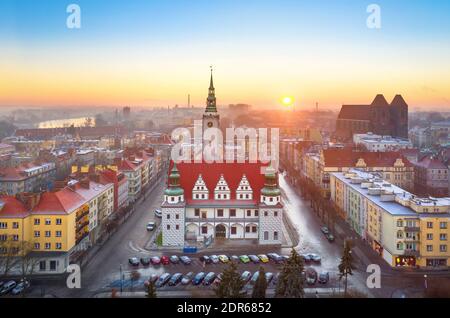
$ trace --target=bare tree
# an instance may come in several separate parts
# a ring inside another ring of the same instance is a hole
[[[33,256],[33,242],[25,241],[21,241],[19,245],[19,257],[21,268],[21,273],[23,278],[27,278],[25,276],[32,275],[39,261],[38,258]]]
[[[13,240],[12,236],[7,236],[5,240],[0,240],[0,271],[3,276],[7,276],[13,267],[17,264],[18,260],[17,255],[18,257],[18,250],[19,246],[18,242]]]

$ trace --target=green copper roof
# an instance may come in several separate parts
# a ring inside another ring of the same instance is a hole
[[[164,192],[165,195],[172,196],[177,196],[185,194],[183,189],[178,187],[179,188],[174,188],[168,187]]]

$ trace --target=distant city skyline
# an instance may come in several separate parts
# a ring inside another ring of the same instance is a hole
[[[322,108],[338,110],[342,104],[369,104],[375,94],[383,94],[389,101],[400,93],[412,110],[450,110],[450,20],[448,16],[450,5],[449,1],[375,1],[381,7],[382,29],[370,29],[366,26],[368,1],[296,1],[292,0],[208,1],[100,1],[2,0],[0,4],[0,107],[111,106],[153,107],[186,106],[189,93],[192,106],[204,106],[209,82],[209,66],[214,64],[217,105],[244,103],[263,108],[282,108],[282,98],[293,97],[296,109],[313,108],[317,101]],[[68,29],[66,8],[71,2],[81,6],[81,29]]]

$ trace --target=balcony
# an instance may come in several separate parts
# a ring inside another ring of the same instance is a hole
[[[412,226],[414,227],[409,226],[405,226],[404,230],[406,231],[404,232],[416,232],[414,233],[420,232],[420,227]]]
[[[239,218],[235,217],[223,218],[206,218],[197,217],[193,218],[186,218],[186,222],[198,222],[219,223],[226,223],[247,222],[253,222],[251,223],[259,222],[259,218],[257,217]]]
[[[404,255],[407,256],[412,256],[416,257],[420,256],[420,252],[417,250],[413,250],[407,249],[404,251]]]

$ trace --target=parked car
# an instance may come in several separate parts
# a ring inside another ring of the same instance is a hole
[[[0,295],[5,295],[12,291],[16,286],[18,284],[14,281],[13,280],[6,282],[2,287],[2,289],[0,291]]]
[[[150,275],[149,279],[144,282],[144,285],[147,287],[150,282],[157,283],[155,282],[159,279],[159,275],[157,274],[154,274]]]
[[[220,262],[224,263],[224,264],[229,262],[229,260],[228,256],[224,255],[219,255],[219,258]]]
[[[210,258],[212,263],[214,264],[218,264],[220,261],[218,256],[216,255],[211,255]]]
[[[164,265],[168,265],[170,264],[170,260],[169,257],[165,256],[162,256],[160,260],[161,260],[161,264]]]
[[[158,209],[156,209],[154,213],[156,217],[161,218],[162,218],[162,211]]]
[[[155,265],[159,265],[161,264],[161,260],[160,257],[156,256],[152,256],[154,257],[151,257],[150,262],[151,260],[151,264]]]
[[[223,275],[223,273],[219,273],[216,277],[213,283],[215,285],[219,285],[221,283]]]
[[[174,264],[178,264],[180,261],[179,257],[175,255],[171,255],[173,256],[170,256],[170,262]]]
[[[182,279],[183,275],[180,273],[175,273],[170,279],[168,283],[169,286],[175,286],[179,284]]]
[[[203,285],[207,286],[212,284],[215,278],[216,278],[216,274],[213,272],[209,272],[205,277],[203,281]]]
[[[212,261],[210,257],[206,255],[202,256],[201,255],[200,260],[201,262],[206,264],[210,264]]]
[[[251,261],[255,264],[257,264],[261,261],[260,260],[256,255],[250,255],[248,256]]]
[[[3,285],[4,285],[5,282],[4,281],[0,281],[0,290],[1,290]]]
[[[241,275],[241,280],[246,283],[250,280],[252,276],[251,274],[252,273],[248,271],[244,271]]]
[[[155,285],[158,288],[162,287],[170,280],[171,276],[171,274],[167,273],[165,273],[160,276]]]
[[[313,259],[311,259],[311,255],[309,254],[301,254],[303,255],[299,255],[303,258],[304,262],[309,262]]]
[[[199,272],[199,274],[198,272],[192,280],[192,284],[194,285],[197,285],[201,284],[206,275],[204,272]]]
[[[330,233],[326,235],[327,240],[330,242],[334,242],[335,239],[334,236]]]
[[[251,278],[250,283],[252,285],[254,285],[258,279],[259,277],[259,271],[256,271]]]
[[[239,257],[236,255],[232,255],[230,259],[231,259],[231,261],[235,262],[239,262]]]
[[[283,262],[283,259],[279,254],[275,253],[270,253],[266,255],[268,256],[268,258],[276,263],[280,263]]]
[[[313,285],[316,283],[318,276],[317,271],[314,269],[310,267],[305,270],[305,275],[306,283],[309,285]]]
[[[140,261],[143,266],[147,266],[150,265],[151,261],[151,259],[146,257],[145,258],[141,258]]]
[[[258,255],[259,260],[263,263],[267,263],[269,262],[269,258],[265,255],[263,254],[259,254],[261,255]]]
[[[250,258],[246,255],[243,255],[239,256],[239,258],[242,263],[246,264],[250,262]]]
[[[152,231],[154,230],[156,226],[155,222],[149,222],[146,227],[147,231]]]
[[[191,281],[194,275],[194,273],[192,272],[188,272],[190,273],[185,274],[182,279],[181,282],[182,285],[188,285]]]
[[[290,256],[286,255],[282,255],[281,257],[283,260],[283,262],[287,262],[290,258]]]
[[[321,261],[321,257],[319,255],[315,254],[310,254],[311,260],[314,262],[320,263]]]
[[[275,285],[276,286],[278,282],[280,275],[281,275],[279,271],[273,278],[272,282],[274,286]]]
[[[180,260],[184,265],[190,265],[192,263],[191,259],[187,256],[182,256],[181,255]]]
[[[324,284],[328,283],[329,279],[329,273],[327,272],[322,272],[319,274],[318,281],[320,284]]]
[[[321,232],[326,235],[329,234],[329,229],[325,226],[321,228]]]
[[[133,266],[139,266],[140,262],[138,258],[136,257],[131,257],[133,258],[129,258],[129,264]]]
[[[266,272],[265,275],[267,283],[268,284],[270,284],[274,277],[273,273],[271,272]]]

